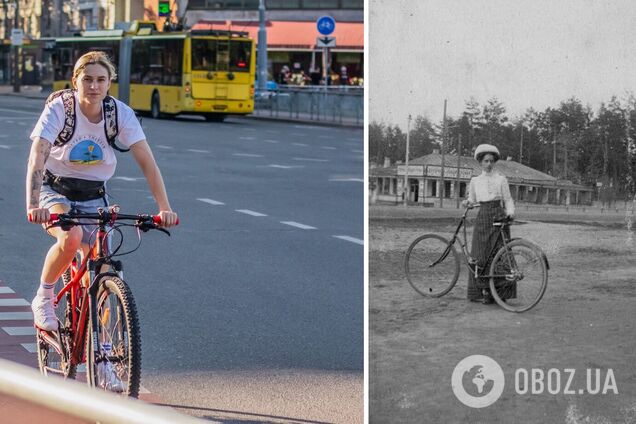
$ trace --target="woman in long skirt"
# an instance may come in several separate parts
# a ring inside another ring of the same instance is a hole
[[[474,227],[471,249],[471,256],[475,259],[481,273],[487,274],[492,260],[497,251],[503,244],[498,227],[493,226],[493,221],[507,217],[513,218],[515,210],[506,177],[493,169],[494,164],[500,159],[500,154],[496,146],[488,144],[482,144],[477,147],[474,157],[480,163],[482,170],[481,175],[472,178],[469,185],[468,198],[464,205],[479,203],[480,207]],[[489,287],[489,279],[481,277],[475,278],[474,273],[469,273],[467,296],[470,301],[481,301],[485,303],[492,303],[493,299]],[[515,296],[514,289],[506,291],[509,297]],[[506,226],[507,236],[510,237],[509,228]]]

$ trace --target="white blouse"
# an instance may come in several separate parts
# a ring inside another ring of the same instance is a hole
[[[505,176],[495,171],[487,173],[484,170],[481,175],[471,178],[469,185],[468,195],[468,199],[471,203],[492,201],[495,200],[503,200],[507,215],[514,215],[515,210],[514,203],[510,193],[508,182]]]

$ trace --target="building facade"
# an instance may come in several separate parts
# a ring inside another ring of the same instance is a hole
[[[474,158],[454,155],[445,155],[442,168],[442,156],[437,152],[409,161],[408,171],[406,165],[400,164],[392,166],[370,168],[370,183],[369,188],[372,201],[402,202],[404,198],[404,179],[408,179],[408,202],[424,206],[440,206],[440,195],[445,199],[462,199],[466,197],[468,184],[471,178],[478,175],[482,172],[479,164]],[[516,202],[538,204],[569,205],[591,205],[593,198],[593,188],[575,184],[569,181],[561,180],[511,160],[499,160],[494,168],[507,177],[512,197]]]

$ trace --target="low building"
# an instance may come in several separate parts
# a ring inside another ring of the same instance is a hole
[[[457,155],[445,154],[444,165],[442,169],[442,155],[435,152],[409,161],[408,170],[409,202],[426,206],[440,206],[440,189],[444,199],[456,199],[458,193],[461,200],[466,197],[468,184],[471,178],[482,173],[479,163],[472,157],[461,156],[458,161]],[[507,177],[512,195],[516,202],[562,205],[591,205],[594,189],[565,180],[561,180],[512,160],[499,160],[495,166],[496,170]],[[379,201],[403,202],[404,180],[407,173],[406,165],[397,165],[371,168],[369,172],[371,199]]]

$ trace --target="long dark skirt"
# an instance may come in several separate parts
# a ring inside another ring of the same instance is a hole
[[[500,233],[499,227],[493,226],[494,220],[505,217],[505,212],[499,200],[488,202],[481,202],[478,214],[475,223],[473,233],[471,249],[471,256],[477,260],[477,264],[482,274],[489,274],[491,263],[498,250],[503,244]],[[471,272],[468,280],[467,297],[474,300],[483,298],[482,289],[489,289],[489,278],[478,277],[477,280]],[[511,290],[504,290],[509,293],[505,298],[515,297],[516,287]],[[510,238],[510,232],[509,227],[505,227],[507,237]],[[496,284],[511,284],[504,281],[497,281]]]

